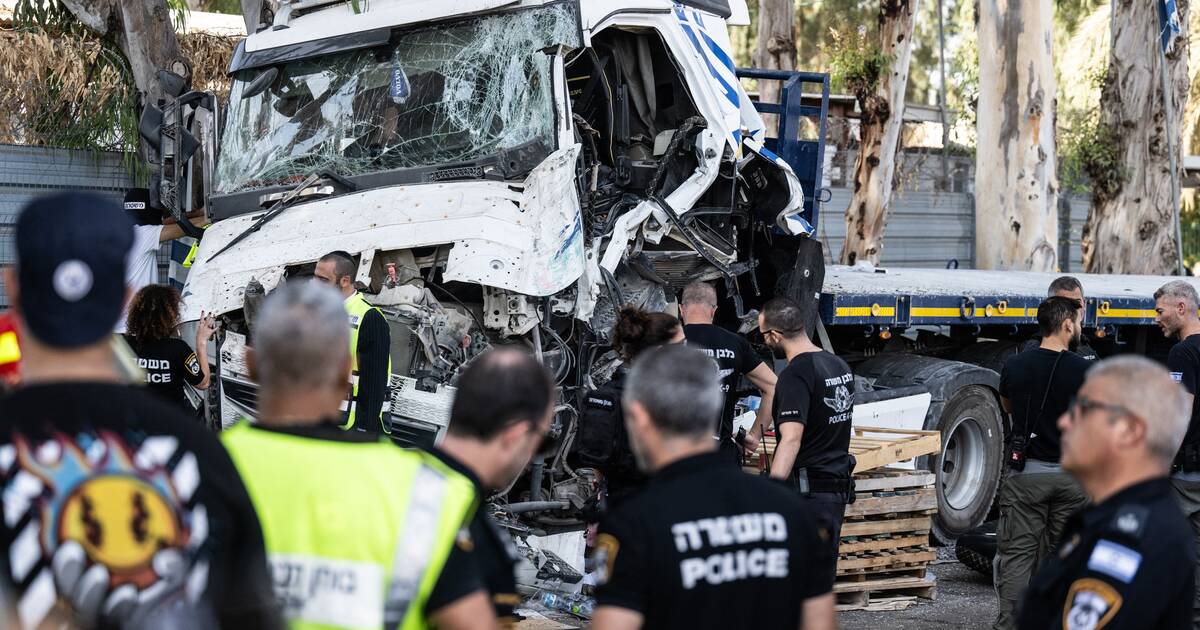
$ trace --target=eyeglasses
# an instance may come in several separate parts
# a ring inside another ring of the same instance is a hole
[[[1083,396],[1078,396],[1071,399],[1069,407],[1072,422],[1078,421],[1081,416],[1093,410],[1104,410],[1114,414],[1136,418],[1140,420],[1140,417],[1126,407],[1119,405],[1096,400]]]

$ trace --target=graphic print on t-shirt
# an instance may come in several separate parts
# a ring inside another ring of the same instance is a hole
[[[833,388],[834,397],[823,397],[824,402],[831,412],[829,420],[830,424],[840,423],[850,419],[849,411],[853,408],[853,396],[846,384],[853,380],[853,375],[848,373],[840,376],[825,379],[824,383],[827,388]]]
[[[192,501],[200,482],[196,456],[180,449],[174,436],[152,436],[135,445],[108,429],[71,435],[59,433],[37,444],[20,434],[13,434],[12,443],[0,447],[0,477],[5,525],[17,531],[9,550],[11,575],[21,594],[15,606],[22,627],[33,628],[42,624],[60,599],[67,602],[85,627],[95,625],[101,616],[122,625],[184,592],[191,603],[198,601],[207,582],[208,560],[193,560],[207,539],[208,523],[205,507]]]

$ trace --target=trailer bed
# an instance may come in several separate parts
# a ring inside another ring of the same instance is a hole
[[[959,269],[865,268],[834,265],[826,268],[819,312],[827,326],[869,324],[902,328],[914,325],[997,325],[1036,324],[1037,305],[1044,299],[1049,283],[1063,274]],[[1173,277],[1121,275],[1071,274],[1081,282],[1087,302],[1085,326],[1152,325],[1155,316],[1153,293]],[[1189,282],[1200,291],[1200,279],[1183,277]]]

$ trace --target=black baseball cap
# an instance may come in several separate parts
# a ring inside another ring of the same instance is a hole
[[[133,225],[116,203],[90,193],[68,192],[38,198],[26,205],[17,221],[16,236],[20,312],[28,330],[41,342],[57,348],[73,348],[92,344],[111,334],[122,312],[125,298],[125,264],[133,239]]]
[[[162,208],[156,206],[152,201],[149,189],[145,188],[134,188],[128,190],[124,199],[123,206],[125,213],[131,222],[136,225],[147,225],[160,224],[162,220]]]

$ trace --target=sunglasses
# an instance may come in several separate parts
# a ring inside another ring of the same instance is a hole
[[[1140,417],[1126,407],[1119,405],[1096,400],[1083,396],[1076,396],[1071,399],[1068,407],[1073,422],[1077,421],[1083,415],[1094,410],[1100,410],[1107,411],[1115,415],[1126,416],[1139,419]]]

